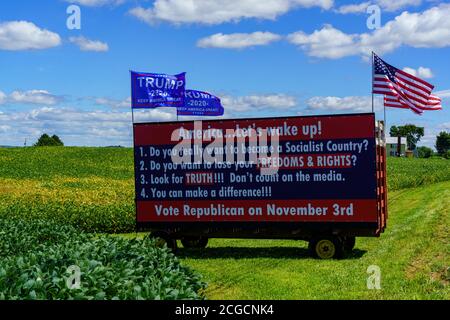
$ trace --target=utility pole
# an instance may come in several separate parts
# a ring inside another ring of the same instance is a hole
[[[27,145],[27,139],[25,137],[24,146],[25,148]]]

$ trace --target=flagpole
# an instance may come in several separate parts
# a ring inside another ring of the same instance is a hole
[[[131,100],[130,105],[131,109],[132,123],[132,133],[133,145],[134,143],[134,119],[133,96],[132,75],[132,71],[130,70],[129,69],[130,79],[130,94]]]
[[[386,118],[386,107],[384,101],[383,102],[383,106],[384,110],[383,108],[384,118],[384,125],[385,133],[387,129]]]
[[[374,79],[374,53],[372,50],[372,86],[371,90],[372,96],[372,114],[374,111],[374,95],[373,91]]]
[[[135,165],[136,161],[136,152],[135,143],[134,124],[134,117],[133,98],[133,89],[132,72],[133,71],[129,70],[130,80],[130,104],[131,108],[132,124],[132,138],[133,158],[133,162]],[[136,222],[137,220],[137,198],[135,195],[135,202],[134,200],[135,208],[135,212]],[[138,229],[136,228],[135,227],[135,233],[137,237],[137,235]],[[136,172],[134,169],[134,176],[136,180]]]
[[[132,81],[130,81],[130,88],[131,104],[130,102],[131,107],[132,123],[132,129],[133,137],[132,135],[133,141],[133,145],[134,143],[134,114],[133,101],[132,92],[133,94],[132,85]],[[130,79],[131,79],[131,75],[132,71],[131,70],[129,71],[130,75]]]

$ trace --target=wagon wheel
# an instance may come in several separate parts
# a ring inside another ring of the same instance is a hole
[[[327,259],[338,258],[342,257],[343,253],[343,244],[341,240],[337,237],[329,236],[318,237],[310,240],[309,244],[309,248],[313,256],[317,257],[321,259]]]
[[[185,248],[204,248],[207,246],[208,242],[208,238],[206,237],[183,237],[185,238],[181,239],[181,242]]]

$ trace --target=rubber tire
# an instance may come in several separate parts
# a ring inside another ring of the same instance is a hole
[[[180,240],[184,248],[202,248],[200,249],[206,248],[206,247],[208,243],[208,238],[206,237],[186,237]]]
[[[162,232],[152,232],[150,235],[150,237],[155,238],[157,242],[157,246],[162,247],[164,246],[164,243],[172,252],[176,252],[177,248],[177,243],[176,239],[171,238],[168,233]]]
[[[355,247],[356,239],[355,237],[346,237],[343,242],[343,246],[345,253],[351,253],[351,252],[354,248]]]
[[[343,248],[343,244],[342,240],[337,237],[331,236],[322,236],[310,240],[309,245],[309,249],[311,254],[315,257],[321,259],[326,259],[341,258],[344,252]],[[326,247],[327,244],[332,246],[333,253],[329,256],[325,255],[323,251]],[[320,248],[320,247],[324,248],[321,251]]]

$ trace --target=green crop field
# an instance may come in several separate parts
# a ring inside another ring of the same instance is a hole
[[[59,299],[74,298],[101,299],[105,298],[136,299],[216,298],[235,299],[315,299],[328,298],[449,299],[449,237],[450,161],[443,159],[388,159],[389,218],[387,231],[378,238],[358,238],[355,251],[348,259],[327,261],[313,259],[308,256],[305,243],[300,241],[213,239],[205,251],[180,249],[176,258],[165,249],[155,248],[152,241],[134,233],[134,186],[132,149],[122,148],[41,148],[0,149],[0,299]],[[65,269],[72,264],[81,265],[85,271],[81,290],[64,290],[63,279]],[[366,286],[367,268],[371,265],[378,265],[381,271],[381,290],[368,290]],[[117,233],[126,235],[118,237],[108,235]],[[147,272],[150,267],[156,270],[151,273]]]

